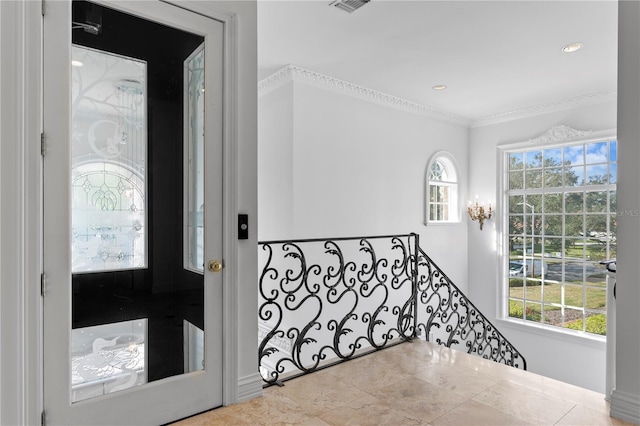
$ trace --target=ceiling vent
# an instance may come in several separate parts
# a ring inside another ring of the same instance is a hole
[[[368,3],[371,0],[337,0],[330,3],[330,5],[347,12],[351,13]]]

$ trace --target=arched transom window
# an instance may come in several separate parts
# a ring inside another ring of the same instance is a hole
[[[458,179],[456,170],[453,161],[446,156],[442,155],[436,155],[430,164],[427,175],[427,204],[426,209],[428,222],[456,222],[459,220],[458,209]]]

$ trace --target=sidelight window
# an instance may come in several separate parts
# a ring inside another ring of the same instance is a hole
[[[184,125],[185,157],[184,197],[185,211],[184,219],[185,223],[184,248],[184,268],[202,274],[204,270],[204,137],[205,130],[204,121],[205,117],[204,66],[205,52],[203,43],[184,63],[185,75],[184,75],[186,91],[188,95],[185,100],[185,121]]]

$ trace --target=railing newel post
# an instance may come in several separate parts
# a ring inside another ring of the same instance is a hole
[[[413,233],[414,239],[414,254],[412,258],[412,278],[413,316],[413,337],[414,339],[418,337],[418,264],[419,236],[417,233]]]

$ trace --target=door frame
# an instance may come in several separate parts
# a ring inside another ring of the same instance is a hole
[[[237,112],[236,103],[237,95],[237,28],[236,15],[215,8],[207,3],[195,1],[161,0],[223,22],[223,117],[222,121],[223,129],[222,141],[223,157],[223,228],[222,232],[223,244],[223,256],[225,264],[223,283],[223,311],[222,315],[223,355],[223,406],[230,405],[238,402],[238,328],[238,305],[239,301],[238,290],[238,233],[235,225],[238,208],[238,190],[237,171],[238,167],[237,144]]]
[[[0,195],[1,240],[0,248],[0,331],[3,353],[0,363],[0,424],[40,424],[43,405],[43,307],[40,284],[43,267],[43,200],[43,177],[40,138],[43,126],[42,95],[43,64],[42,19],[46,12],[46,1],[0,1],[0,43],[3,60],[0,66],[0,90],[2,94],[0,121]],[[238,320],[239,302],[238,275],[239,251],[235,219],[238,205],[237,154],[238,124],[237,101],[238,38],[237,13],[219,9],[208,3],[194,1],[160,0],[204,15],[222,22],[224,35],[223,192],[225,206],[223,216],[223,250],[226,267],[223,290],[223,405],[235,404],[239,399],[238,386],[244,385],[256,394],[256,383],[240,383],[238,371],[239,335]]]
[[[42,269],[42,161],[40,153],[42,70],[41,52],[42,42],[42,19],[40,2],[0,2],[0,49],[2,53],[0,72],[1,111],[0,116],[0,236],[0,343],[3,352],[0,361],[0,424],[39,424],[42,407],[42,303],[40,293],[40,277]],[[3,350],[7,345],[13,350]]]

